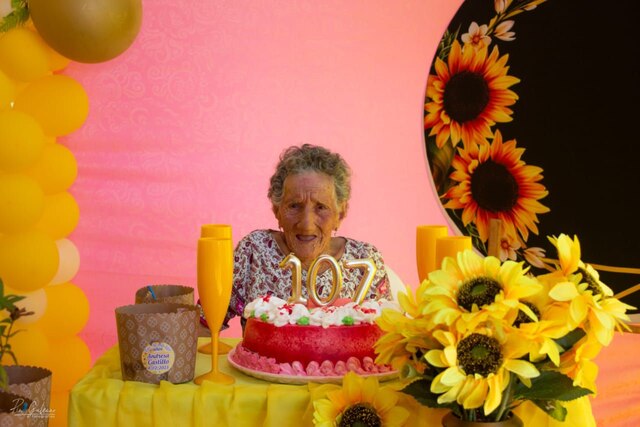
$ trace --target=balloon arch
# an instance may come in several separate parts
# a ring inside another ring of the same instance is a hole
[[[50,425],[67,425],[66,409],[69,391],[75,382],[90,368],[91,358],[88,347],[78,335],[88,321],[90,307],[85,293],[73,280],[79,268],[80,254],[70,235],[78,225],[80,210],[70,189],[78,174],[76,158],[64,144],[64,137],[79,129],[86,120],[89,109],[89,99],[81,84],[63,73],[70,61],[94,63],[110,60],[125,51],[134,40],[140,28],[142,12],[141,0],[86,0],[81,8],[72,0],[25,0],[0,3],[0,207],[0,277],[4,284],[4,295],[12,294],[25,297],[17,305],[34,314],[17,319],[15,327],[21,331],[11,338],[11,348],[20,364],[45,367],[52,371],[51,407],[57,415],[50,419]],[[12,362],[2,359],[2,365]]]

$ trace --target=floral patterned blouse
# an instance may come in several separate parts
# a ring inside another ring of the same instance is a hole
[[[234,257],[234,280],[230,302],[223,328],[228,327],[229,320],[236,316],[242,316],[246,304],[257,298],[269,293],[285,300],[291,296],[292,273],[290,269],[280,268],[279,264],[286,255],[280,249],[270,230],[255,230],[243,238],[235,248]],[[390,298],[388,279],[384,266],[384,262],[381,254],[373,245],[345,237],[346,241],[344,252],[338,262],[345,260],[371,258],[377,266],[377,271],[370,289],[366,298]],[[352,297],[364,273],[362,269],[343,269],[343,284],[340,294],[340,298],[348,298]],[[316,288],[320,297],[324,298],[329,295],[333,279],[331,269],[327,269],[317,275]],[[301,273],[302,291],[303,297],[307,298],[306,282],[308,273],[303,269]]]

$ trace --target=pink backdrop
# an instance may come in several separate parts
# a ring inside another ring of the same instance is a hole
[[[101,64],[71,64],[65,72],[82,83],[90,98],[90,115],[82,128],[60,141],[72,149],[78,161],[79,175],[71,190],[81,207],[80,222],[71,237],[81,253],[81,268],[73,282],[85,290],[91,305],[90,320],[81,335],[91,348],[93,359],[117,342],[113,309],[134,302],[134,291],[145,284],[178,283],[195,286],[195,249],[201,223],[226,222],[234,226],[234,241],[255,228],[277,227],[266,198],[267,183],[281,149],[305,142],[322,145],[341,152],[354,169],[352,207],[339,233],[374,243],[381,250],[390,266],[409,284],[416,286],[415,227],[419,224],[447,222],[432,189],[423,144],[423,100],[428,70],[438,41],[462,0],[341,0],[199,1],[186,3],[169,0],[145,0],[142,29],[132,47],[117,59]],[[227,335],[240,334],[234,327]]]

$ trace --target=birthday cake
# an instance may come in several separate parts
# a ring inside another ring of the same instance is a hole
[[[390,372],[391,366],[375,364],[374,344],[384,334],[374,321],[384,308],[396,308],[395,303],[383,300],[367,300],[360,304],[349,302],[343,305],[318,307],[310,309],[302,304],[290,304],[279,298],[271,296],[264,296],[253,301],[245,307],[244,316],[247,320],[242,342],[236,347],[232,357],[233,362],[248,369],[279,375],[294,376],[341,376],[351,371],[361,374],[374,374]]]

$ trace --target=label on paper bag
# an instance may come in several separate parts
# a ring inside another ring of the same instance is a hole
[[[146,370],[154,374],[162,374],[169,371],[173,365],[175,360],[175,352],[169,344],[162,342],[153,342],[145,347],[141,357],[142,363]]]

